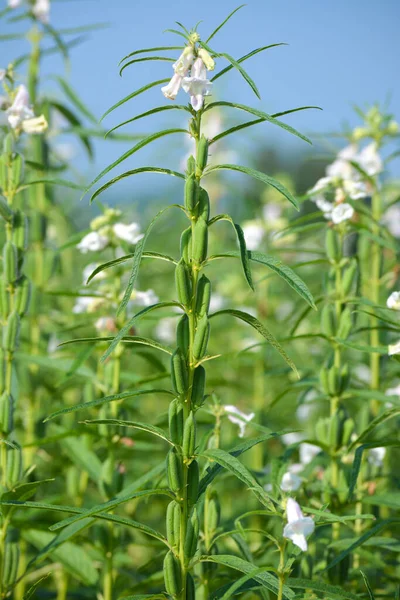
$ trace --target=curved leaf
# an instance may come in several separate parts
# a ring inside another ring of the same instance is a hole
[[[246,4],[242,4],[233,10],[224,20],[210,35],[207,39],[206,42],[207,44],[221,29],[231,18],[235,13],[245,6],[246,6]]]
[[[127,344],[133,344],[142,345],[154,348],[166,353],[172,355],[173,351],[169,348],[160,343],[155,341],[151,339],[138,336],[125,336],[121,341]],[[91,344],[99,342],[108,342],[114,340],[113,336],[109,336],[105,337],[79,338],[61,343],[58,347],[64,347],[72,344],[89,343]]]
[[[131,99],[152,88],[153,87],[164,84],[169,82],[170,78],[154,81],[146,85],[125,97],[119,101],[106,111],[101,118],[99,123],[109,114],[117,108]]]
[[[86,284],[89,284],[92,279],[99,273],[113,266],[124,263],[134,257],[136,253],[132,253],[127,255],[117,258],[102,264],[95,268],[88,278]],[[167,261],[177,265],[177,261],[173,258],[167,255],[154,252],[142,252],[142,258],[153,258]]]
[[[89,420],[85,420],[84,423],[87,424],[100,424],[111,425],[116,426],[129,427],[150,433],[162,439],[172,445],[174,445],[172,442],[161,428],[148,424],[137,422],[123,420],[117,419],[93,419]]]
[[[158,51],[179,50],[183,50],[183,46],[162,46],[160,47],[156,47],[137,50],[127,55],[120,60],[119,65],[126,60],[135,55],[145,53]]]
[[[254,56],[259,53],[271,48],[281,46],[288,45],[285,43],[275,43],[269,45],[258,48],[245,55],[237,60],[238,63],[244,62],[246,60]],[[231,64],[220,71],[210,79],[213,82],[220,77],[230,71],[234,68]]]
[[[59,76],[55,76],[54,79],[56,79],[60,85],[64,93],[74,106],[94,124],[96,125],[98,124],[98,120],[80,99],[77,94],[66,80]]]
[[[156,113],[171,110],[184,110],[190,114],[192,114],[192,112],[188,106],[172,104],[173,105],[164,105],[150,110],[140,114],[121,123],[115,126],[106,132],[105,138],[111,133],[127,124],[131,123],[142,118],[149,116]]]
[[[120,76],[122,76],[123,71],[128,67],[136,63],[142,62],[153,61],[161,61],[174,62],[177,60],[176,59],[168,57],[156,56],[151,56],[149,57],[145,57],[134,59],[124,64],[121,68],[119,72]]]

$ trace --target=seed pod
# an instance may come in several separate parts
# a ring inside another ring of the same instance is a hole
[[[340,258],[341,254],[341,250],[339,244],[338,235],[334,229],[328,229],[326,235],[326,250],[328,258],[333,262],[337,262]]]
[[[196,360],[198,360],[204,357],[206,353],[210,331],[210,324],[207,315],[205,315],[197,322],[197,326],[194,338],[193,349],[193,355]]]
[[[196,440],[196,423],[193,411],[191,411],[188,417],[185,422],[184,427],[183,435],[182,448],[183,454],[185,458],[190,458],[194,455]]]
[[[180,594],[182,587],[182,579],[181,566],[179,561],[175,557],[173,553],[170,550],[165,557],[163,567],[165,583],[167,593],[175,598]]]
[[[188,384],[188,376],[187,365],[185,360],[180,350],[176,349],[172,356],[171,363],[171,374],[173,387],[177,394],[185,394],[187,390]]]
[[[67,470],[66,477],[66,490],[69,498],[74,500],[79,497],[80,491],[80,485],[81,473],[75,465],[71,465]]]
[[[190,464],[188,468],[187,479],[187,497],[189,506],[193,506],[197,502],[198,496],[200,475],[199,470],[199,466],[196,460],[193,460]]]
[[[4,390],[6,382],[6,366],[5,355],[4,351],[0,346],[0,392],[1,394]]]
[[[179,544],[180,538],[180,524],[181,510],[180,505],[175,501],[173,501],[168,504],[166,515],[166,528],[167,540],[171,546],[177,548]]]
[[[11,284],[17,279],[18,275],[18,259],[17,248],[11,241],[7,241],[4,245],[3,250],[3,272],[4,280],[7,284]]]
[[[178,301],[186,307],[190,306],[192,299],[192,284],[190,275],[189,270],[183,258],[178,263],[175,269],[175,280],[178,297]]]
[[[342,392],[348,387],[350,380],[350,372],[348,364],[346,364],[342,366],[340,373],[341,378],[341,382],[340,393],[344,393]]]
[[[8,222],[12,221],[14,213],[7,203],[6,199],[1,195],[0,196],[0,215],[4,220]],[[0,183],[0,187],[4,187]]]
[[[174,492],[178,493],[182,489],[183,479],[183,473],[182,460],[176,449],[172,448],[169,452],[167,458],[167,473],[169,486]]]
[[[14,403],[13,399],[11,395],[3,392],[0,397],[0,432],[5,435],[9,434],[13,429],[13,415]]]
[[[30,224],[31,222],[31,228],[30,226],[32,242],[39,242],[45,238],[46,234],[46,219],[42,214],[38,212],[34,212],[31,217]]]
[[[347,296],[351,289],[356,276],[357,270],[357,263],[355,259],[353,259],[343,275],[342,288],[344,295]]]
[[[342,313],[340,318],[338,330],[338,337],[341,339],[346,340],[350,333],[352,328],[352,314],[350,308],[346,307]]]
[[[11,167],[9,184],[14,191],[20,184],[23,177],[24,163],[23,157],[20,154],[16,153],[12,156],[11,163]]]
[[[187,573],[186,592],[186,600],[195,600],[196,593],[194,580],[190,573]]]
[[[334,449],[337,449],[339,442],[339,438],[340,422],[338,412],[337,412],[331,416],[329,420],[329,435],[328,433],[329,446]]]
[[[16,289],[15,298],[15,308],[18,313],[21,317],[25,315],[28,310],[30,302],[31,294],[31,283],[24,275],[23,278],[19,281],[18,286]]]
[[[199,265],[203,263],[207,257],[208,245],[208,226],[206,221],[201,217],[196,221],[194,228],[193,251],[192,257],[195,264]]]
[[[196,163],[195,159],[193,155],[190,155],[187,161],[187,174],[190,175],[195,172],[196,164]]]
[[[329,418],[319,418],[315,426],[316,438],[320,441],[324,443],[327,441],[329,432]]]
[[[13,352],[16,348],[18,341],[20,326],[20,318],[17,312],[13,311],[9,316],[6,324],[3,330],[3,340],[2,345],[3,349],[9,352]]]
[[[187,357],[189,351],[190,339],[189,320],[186,314],[181,317],[178,323],[177,328],[177,335],[176,333],[177,341],[177,346],[180,350],[183,356]]]
[[[194,173],[191,173],[186,180],[185,184],[184,199],[184,205],[187,211],[192,214],[195,212],[197,206],[199,189],[198,182]]]
[[[111,497],[115,495],[114,482],[114,470],[115,466],[113,457],[109,456],[105,460],[102,464],[100,473],[99,488],[101,493],[107,497]]]
[[[324,366],[320,371],[320,383],[323,391],[327,394],[329,394],[328,379],[328,371]]]
[[[180,243],[180,249],[181,255],[186,264],[190,264],[192,255],[192,231],[190,227],[183,231],[181,236]]]
[[[187,528],[185,542],[184,547],[185,557],[187,564],[196,552],[198,543],[199,531],[199,522],[196,508],[194,508],[191,516],[187,524]]]
[[[8,290],[8,286],[5,282],[4,279],[0,279],[0,315],[3,320],[6,320],[10,312],[10,294]]]
[[[353,419],[349,418],[344,421],[343,427],[342,440],[342,446],[347,446],[350,441],[352,435],[354,431],[355,427]]]
[[[22,473],[22,455],[21,450],[18,446],[17,448],[8,448],[6,455],[7,459],[6,472],[6,484],[8,488],[12,488],[20,481]]]
[[[8,189],[8,174],[7,159],[5,155],[0,155],[0,187],[3,191],[5,194]]]
[[[191,398],[192,400],[192,404],[197,408],[201,407],[204,401],[205,382],[206,378],[206,372],[203,366],[201,365],[195,369],[193,379],[192,390],[192,394]]]
[[[208,147],[209,143],[207,138],[203,134],[199,141],[197,146],[196,167],[196,173],[197,177],[201,177],[202,174],[207,165],[208,155]]]
[[[198,207],[197,214],[198,212],[198,217],[202,218],[207,222],[208,222],[210,213],[210,203],[209,196],[207,192],[204,188],[200,188],[199,194]]]
[[[18,211],[14,214],[13,227],[12,239],[18,250],[24,251],[27,249],[28,239],[28,221],[25,215]]]
[[[207,506],[205,515],[206,521],[205,525],[208,533],[211,534],[216,531],[219,525],[220,519],[220,515],[221,511],[220,509],[220,505],[217,494],[214,492],[212,492],[210,497],[207,501]]]
[[[14,140],[13,135],[11,132],[4,137],[3,142],[3,150],[6,160],[10,160],[12,156],[14,144]]]
[[[333,365],[329,370],[328,373],[328,386],[329,394],[332,396],[336,396],[339,394],[340,390],[340,382],[341,384],[340,375],[337,367]]]
[[[329,337],[335,336],[336,328],[336,320],[335,316],[334,307],[330,304],[325,304],[321,312],[321,329],[323,334]]]
[[[3,561],[2,576],[2,588],[7,589],[15,583],[17,577],[19,562],[19,546],[18,542],[6,540],[4,547]]]
[[[170,438],[173,443],[178,445],[182,445],[183,429],[183,422],[184,418],[183,415],[183,406],[181,402],[176,398],[169,404],[169,428]]]
[[[370,257],[371,249],[371,242],[370,238],[365,235],[361,234],[359,235],[358,244],[358,249],[357,247],[359,259],[364,262],[369,261]]]
[[[211,296],[211,283],[209,279],[203,274],[200,278],[198,282],[197,289],[196,312],[197,318],[201,317],[206,314],[208,314]]]

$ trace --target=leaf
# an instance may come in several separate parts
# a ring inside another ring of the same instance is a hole
[[[225,106],[238,109],[247,112],[256,116],[261,120],[257,122],[266,121],[278,126],[283,129],[305,141],[310,144],[312,144],[311,140],[307,137],[302,134],[292,127],[280,121],[273,116],[269,114],[254,108],[245,105],[224,101],[218,101],[207,105],[205,110],[209,110],[214,107]],[[217,136],[213,139],[215,140],[221,136]],[[299,109],[294,109],[294,111]],[[251,123],[256,123],[255,121]]]
[[[349,600],[358,600],[359,597],[350,592],[346,591],[341,587],[333,586],[319,581],[297,578],[289,578],[287,581],[287,585],[295,589],[308,589],[319,592],[322,592],[329,595],[329,597],[336,598],[341,598]]]
[[[54,179],[50,178],[42,178],[40,179],[26,182],[17,189],[20,191],[34,185],[42,184],[55,185],[69,188],[82,191],[86,189],[85,187],[69,181],[57,178]]]
[[[101,479],[102,465],[99,459],[95,453],[87,447],[83,439],[74,438],[74,436],[60,440],[61,447],[65,450],[68,457],[73,463],[81,468],[88,473],[91,479],[95,482],[97,482]],[[65,430],[57,425],[57,429],[60,433]]]
[[[143,431],[150,433],[164,440],[170,444],[174,446],[173,442],[172,442],[161,428],[148,424],[137,422],[129,421],[118,419],[96,419],[92,420],[85,420],[84,423],[87,424],[96,424],[115,425],[129,428],[130,427]]]
[[[235,60],[232,56],[227,53],[218,53],[209,48],[207,44],[200,41],[199,44],[203,47],[209,52],[217,57],[222,57],[226,59],[241,75],[245,80],[259,99],[261,98],[259,91],[255,83],[238,61]]]
[[[362,345],[351,342],[346,341],[339,338],[333,338],[337,343],[343,346],[363,352],[371,354],[387,355],[388,351],[388,346],[376,346]]]
[[[293,362],[276,339],[257,318],[242,311],[234,309],[222,309],[210,315],[210,318],[224,314],[228,314],[237,318],[245,322],[250,325],[260,333],[276,351],[277,350],[285,361],[296,374],[299,377],[297,369]]]
[[[125,97],[119,101],[106,111],[100,119],[100,124],[105,117],[117,108],[131,99],[152,88],[153,87],[164,84],[169,82],[170,78],[159,80],[150,83],[146,85]]]
[[[145,338],[137,336],[125,336],[121,341],[127,344],[133,344],[142,345],[156,349],[157,349],[172,356],[173,351],[165,346],[149,338]],[[112,336],[107,337],[89,338],[79,338],[72,340],[67,341],[60,344],[59,345],[60,348],[73,344],[88,343],[107,342],[114,340]]]
[[[378,390],[352,389],[347,389],[345,393],[347,398],[359,398],[367,400],[376,400],[385,404],[389,402],[393,404],[399,405],[400,400],[398,395],[390,395],[383,393]]]
[[[23,600],[31,600],[32,597],[35,592],[41,583],[47,579],[51,574],[51,572],[50,572],[45,575],[36,581],[27,591],[23,596]]]
[[[121,68],[118,75],[122,76],[123,71],[128,67],[136,63],[142,62],[155,61],[160,61],[175,62],[176,59],[168,57],[158,56],[151,56],[149,57],[145,57],[134,59],[124,64]]]
[[[355,441],[353,441],[349,447],[349,452],[357,445],[363,441],[376,427],[390,419],[400,414],[400,408],[394,408],[381,413],[379,416],[372,420],[362,433],[358,437]]]
[[[43,484],[48,483],[55,481],[52,479],[48,479],[46,480],[24,483],[7,492],[3,493],[1,496],[1,501],[5,502],[8,501],[15,501],[22,502],[34,496],[39,487]],[[2,512],[4,519],[12,509],[11,508],[8,510],[4,508]]]
[[[90,201],[92,203],[100,194],[113,185],[123,179],[140,173],[146,173],[150,172],[155,173],[165,174],[183,179],[185,179],[184,175],[178,172],[168,169],[161,168],[155,167],[143,167],[131,170],[119,175],[105,183],[92,194]]]
[[[179,50],[183,50],[183,46],[164,46],[160,47],[156,47],[137,50],[127,55],[120,60],[119,65],[126,60],[132,57],[132,56],[144,53],[159,51]]]
[[[244,584],[250,580],[256,575],[262,573],[271,569],[270,567],[260,568],[255,566],[254,570],[240,578],[231,585],[229,587],[222,596],[216,596],[219,598],[222,600],[230,600],[235,593],[239,592]]]
[[[253,492],[259,501],[265,506],[273,510],[274,506],[266,493],[253,476],[248,470],[235,456],[221,449],[209,449],[202,453],[202,456],[208,459],[208,460],[217,462],[218,464],[226,469],[241,481],[247,485],[249,489]]]
[[[164,105],[150,110],[140,114],[121,123],[108,130],[104,137],[106,137],[111,133],[127,124],[131,123],[142,118],[149,116],[156,113],[165,111],[170,110],[184,110],[191,115],[191,111],[188,106],[182,105],[178,105],[175,104],[171,105]]]
[[[87,280],[86,285],[99,273],[111,267],[116,265],[121,264],[129,260],[135,256],[135,252],[134,252],[127,255],[111,260],[96,267],[90,275]],[[143,252],[142,255],[143,258],[154,258],[164,260],[177,264],[177,261],[173,258],[164,254],[157,253],[153,252]]]
[[[162,389],[151,389],[145,390],[134,390],[108,396],[84,403],[66,407],[55,412],[46,417],[43,422],[49,421],[61,415],[79,411],[83,409],[87,409],[105,404],[111,402],[148,394],[161,394],[159,393],[174,395],[171,391]]]
[[[374,448],[381,447],[400,446],[400,441],[394,442],[385,440],[383,441],[379,441],[362,444],[355,452],[350,478],[348,497],[349,501],[351,500],[355,489],[357,484],[358,477],[362,462],[362,458],[364,450]]]
[[[239,224],[234,223],[232,219],[229,215],[225,214],[220,214],[210,220],[209,225],[211,225],[218,221],[222,220],[226,220],[231,224],[235,231],[237,239],[240,249],[240,253],[239,255],[241,259],[244,274],[247,282],[250,288],[254,291],[254,284],[253,284],[247,249],[244,234],[242,229]]]
[[[296,200],[290,192],[279,182],[273,178],[261,172],[251,168],[235,165],[227,164],[222,165],[217,165],[209,167],[206,171],[205,175],[217,170],[229,170],[241,172],[250,176],[258,180],[267,185],[270,185],[276,189],[290,201],[297,210],[299,210],[298,204]]]
[[[81,124],[80,120],[66,107],[60,103],[52,101],[49,103],[75,128],[80,128]],[[89,157],[93,159],[93,150],[91,142],[89,137],[81,133],[79,136],[81,140],[87,151]],[[46,170],[45,166],[42,170]]]
[[[375,597],[371,588],[368,581],[367,577],[364,572],[360,570],[360,572],[362,576],[366,587],[369,595],[370,600],[375,600]]]
[[[241,63],[250,58],[261,52],[265,51],[265,50],[280,46],[284,46],[288,44],[285,43],[276,43],[258,48],[245,55],[237,60],[238,63]],[[231,64],[220,71],[210,79],[213,82],[220,77],[230,71],[234,68]]]
[[[206,42],[207,44],[220,30],[231,18],[235,13],[245,6],[246,6],[246,4],[242,4],[233,10],[224,20],[211,34],[207,39]]]
[[[76,108],[84,115],[94,124],[97,125],[98,121],[97,119],[80,99],[77,94],[70,85],[62,77],[57,76],[53,77],[57,80],[64,92],[67,97]]]

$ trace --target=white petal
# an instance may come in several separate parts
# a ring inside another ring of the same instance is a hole
[[[304,518],[304,517],[299,504],[292,498],[288,498],[286,510],[287,518],[289,524],[296,522]]]
[[[339,224],[343,222],[352,218],[354,214],[354,210],[352,206],[346,203],[342,203],[334,207],[331,217],[334,224]]]
[[[394,291],[388,298],[386,303],[388,308],[395,310],[400,310],[400,291]]]

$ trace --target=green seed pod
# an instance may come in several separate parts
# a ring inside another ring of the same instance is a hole
[[[169,452],[167,458],[167,472],[169,487],[176,493],[181,491],[183,483],[183,469],[181,456],[180,456],[175,448],[172,448]]]
[[[7,320],[7,323],[3,329],[3,341],[2,345],[3,349],[9,352],[13,352],[16,348],[18,342],[20,326],[20,318],[17,312],[13,311],[9,316]]]
[[[193,506],[197,501],[198,497],[199,485],[200,477],[199,466],[196,460],[193,460],[190,464],[188,468],[187,479],[187,494],[188,502],[189,506]]]
[[[201,407],[204,401],[204,396],[206,376],[206,372],[203,366],[201,365],[195,369],[193,378],[192,391],[191,400],[192,398],[192,404],[197,408]]]
[[[358,244],[358,249],[357,247],[359,259],[363,262],[365,262],[369,261],[370,257],[371,249],[371,242],[370,238],[365,235],[361,234],[359,235]]]
[[[22,181],[24,168],[24,161],[23,157],[19,154],[15,153],[11,160],[11,167],[9,184],[13,190],[17,189]]]
[[[343,340],[346,340],[350,333],[352,328],[352,314],[350,308],[346,307],[342,313],[340,318],[338,330],[338,337]]]
[[[199,141],[197,146],[196,167],[196,175],[200,178],[202,174],[207,165],[208,155],[208,147],[209,143],[207,138],[203,134]]]
[[[338,412],[330,416],[329,423],[329,434],[327,439],[329,440],[329,446],[334,449],[337,449],[339,444],[339,440],[340,420]]]
[[[167,507],[166,520],[166,531],[167,539],[170,545],[175,548],[179,547],[180,535],[180,524],[181,510],[180,505],[175,501],[171,501]]]
[[[184,199],[184,205],[186,209],[189,213],[193,214],[196,210],[198,199],[199,187],[198,182],[194,173],[191,173],[186,180],[185,184]]]
[[[7,203],[6,199],[1,195],[0,196],[0,215],[5,221],[10,222],[12,221],[14,213]],[[2,187],[1,184],[0,182],[0,187]]]
[[[351,376],[348,364],[344,364],[346,365],[343,365],[340,372],[341,380],[341,384],[340,393],[343,393],[346,388],[348,387],[350,380],[350,376]]]
[[[6,382],[6,363],[4,350],[0,347],[0,392],[1,394],[4,390]]]
[[[190,264],[192,253],[192,231],[190,227],[183,231],[181,236],[180,243],[180,249],[181,255],[186,264]]]
[[[7,160],[10,160],[12,156],[14,145],[14,141],[13,134],[10,132],[4,137],[3,142],[3,150],[5,157],[3,157]]]
[[[76,500],[80,493],[80,483],[81,473],[75,465],[71,465],[67,470],[66,477],[66,489],[69,499]]]
[[[185,557],[187,564],[196,552],[198,543],[199,531],[199,522],[196,508],[194,508],[191,516],[188,522],[184,547]]]
[[[18,569],[19,563],[19,546],[18,542],[6,540],[4,547],[3,561],[2,576],[2,588],[7,589],[14,584],[17,578]]]
[[[13,417],[14,403],[13,399],[11,395],[3,392],[0,397],[0,432],[4,435],[9,434],[13,429]]]
[[[353,419],[349,418],[344,421],[343,425],[342,442],[341,446],[346,446],[350,443],[351,437],[355,429],[355,427]]]
[[[194,455],[196,440],[196,422],[195,417],[193,412],[191,411],[188,417],[185,422],[184,427],[183,435],[182,448],[183,454],[185,458],[190,458]]]
[[[211,283],[209,279],[203,274],[200,278],[198,282],[197,289],[196,312],[197,318],[201,317],[206,314],[208,314],[211,296]]]
[[[334,337],[336,330],[336,321],[334,307],[330,304],[325,304],[321,312],[321,330],[323,334],[329,337]]]
[[[334,229],[328,229],[326,235],[326,250],[328,258],[333,262],[337,262],[340,258],[341,254],[341,249],[339,245],[339,241],[337,233]]]
[[[8,290],[8,286],[3,279],[0,279],[0,315],[3,320],[6,320],[10,312],[10,294]]]
[[[340,375],[337,366],[333,366],[329,369],[328,374],[328,386],[329,394],[332,396],[336,396],[340,393],[341,381]]]
[[[194,228],[193,251],[192,257],[195,264],[200,265],[207,259],[208,243],[208,226],[206,221],[201,217],[196,221]]]
[[[351,289],[356,278],[357,270],[357,260],[353,259],[343,275],[342,285],[342,289],[345,296],[347,296]]]
[[[192,284],[190,275],[189,270],[183,258],[178,263],[175,269],[175,280],[178,297],[178,301],[186,307],[190,306],[192,299]]]
[[[8,448],[6,456],[7,456],[6,474],[6,484],[8,488],[12,488],[20,481],[22,473],[22,455],[21,450],[18,446],[17,448]]]
[[[187,174],[190,175],[195,173],[196,163],[196,161],[193,155],[190,155],[187,161]]]
[[[164,562],[163,569],[164,573],[165,585],[167,593],[176,598],[180,594],[182,587],[182,579],[181,566],[179,561],[175,557],[173,553],[170,550],[165,557]]]
[[[210,324],[207,315],[205,315],[197,322],[197,326],[194,338],[193,349],[193,355],[196,360],[198,360],[204,357],[206,353],[210,331]]]
[[[220,505],[217,494],[214,492],[212,492],[209,499],[207,499],[205,518],[206,519],[205,526],[208,533],[210,534],[214,533],[217,529],[219,525],[221,512]]]
[[[99,488],[103,495],[109,498],[115,495],[114,482],[114,469],[115,471],[114,458],[109,455],[102,464],[100,473]]]
[[[7,241],[4,245],[3,250],[3,271],[4,281],[8,284],[12,284],[18,277],[18,258],[17,247],[11,241]]]
[[[323,391],[327,394],[329,394],[328,377],[328,371],[324,366],[320,371],[320,383]]]
[[[183,414],[184,412],[182,403],[176,398],[169,404],[169,428],[170,438],[173,443],[178,445],[182,445],[183,431],[183,422],[184,418]]]
[[[27,249],[28,239],[28,221],[25,215],[18,211],[14,214],[13,227],[12,239],[18,250],[24,251]]]
[[[208,222],[210,213],[210,203],[209,196],[207,192],[204,188],[200,188],[198,204],[198,216]]]
[[[320,441],[324,443],[326,443],[326,442],[328,438],[329,426],[329,418],[319,418],[315,426],[316,438]]]
[[[18,313],[21,317],[25,315],[28,310],[30,302],[31,294],[31,282],[24,276],[18,283],[18,287],[16,288],[15,301],[15,308]]]
[[[176,349],[172,356],[171,363],[171,374],[173,387],[177,394],[181,394],[182,395],[186,393],[188,386],[188,374],[187,365],[185,360],[180,350]]]
[[[31,234],[32,242],[39,242],[44,239],[45,239],[46,235],[46,219],[42,214],[38,212],[33,212],[31,218],[30,223],[31,225],[30,230]]]
[[[186,600],[195,600],[196,594],[195,585],[194,580],[190,573],[187,573],[186,594]]]
[[[186,357],[188,356],[190,341],[190,337],[189,320],[186,314],[181,317],[178,323],[177,328],[177,335],[176,333],[177,341],[177,346],[180,350],[183,356]]]

